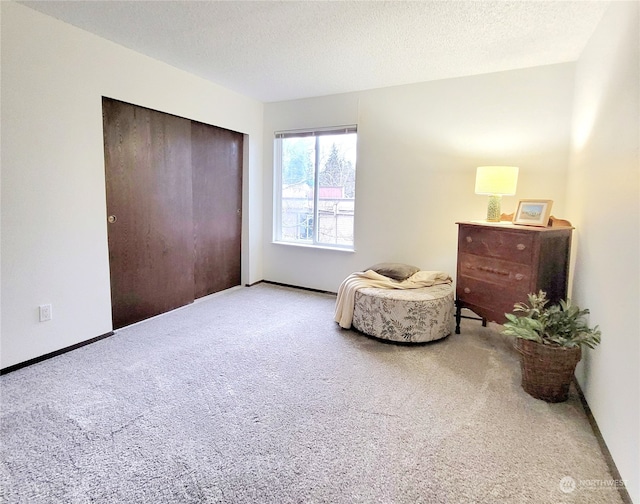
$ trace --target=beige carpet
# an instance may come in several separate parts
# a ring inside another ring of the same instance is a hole
[[[367,503],[622,503],[618,492],[592,482],[613,480],[575,391],[565,404],[546,404],[522,392],[517,355],[506,337],[473,321],[463,321],[462,333],[428,345],[410,347],[381,343],[353,331],[341,330],[333,320],[334,296],[265,284],[247,288],[238,288],[168,314],[118,331],[114,336],[47,361],[2,376],[0,499],[4,503]]]

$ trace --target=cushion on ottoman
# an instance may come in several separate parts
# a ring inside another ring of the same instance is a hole
[[[368,270],[372,270],[386,277],[399,281],[403,281],[410,277],[420,270],[419,267],[401,263],[394,263],[386,262],[384,263],[378,263],[366,269]]]

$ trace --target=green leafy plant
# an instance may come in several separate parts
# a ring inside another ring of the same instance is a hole
[[[570,300],[560,300],[559,304],[548,305],[548,300],[544,291],[540,291],[536,294],[528,294],[528,303],[516,303],[512,314],[505,314],[507,320],[504,324],[503,334],[514,336],[518,338],[535,341],[542,344],[564,347],[574,347],[583,345],[593,348],[601,342],[601,332],[597,326],[590,328],[585,318],[590,312],[586,309],[582,310],[577,306],[572,304]]]

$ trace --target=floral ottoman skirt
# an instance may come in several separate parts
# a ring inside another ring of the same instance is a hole
[[[405,343],[415,343],[431,341],[446,337],[451,333],[454,316],[454,292],[451,284],[442,284],[429,287],[402,290],[367,287],[356,291],[352,326],[361,332],[378,338]]]

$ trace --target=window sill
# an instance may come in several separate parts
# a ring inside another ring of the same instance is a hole
[[[354,253],[356,249],[347,247],[334,247],[326,245],[311,244],[297,243],[294,242],[276,241],[275,240],[270,243],[277,245],[291,246],[294,247],[312,249],[328,250],[332,251],[341,252]]]

